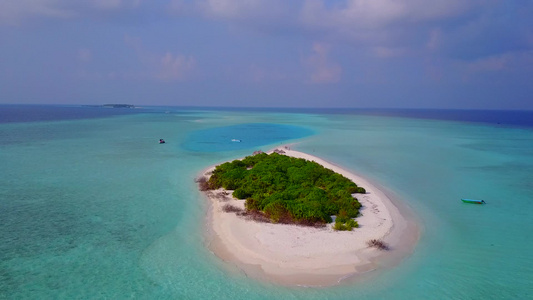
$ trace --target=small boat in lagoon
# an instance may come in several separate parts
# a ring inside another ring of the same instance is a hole
[[[239,139],[233,139],[230,141],[235,142],[241,142],[241,140]]]
[[[483,200],[466,199],[462,198],[464,199],[460,199],[464,202],[463,203],[482,204],[484,204],[487,203]]]

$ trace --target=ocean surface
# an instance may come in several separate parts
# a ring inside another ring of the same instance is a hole
[[[0,105],[0,299],[376,299],[533,299],[533,112],[502,111],[237,109],[158,107],[131,109],[109,109],[89,107]],[[237,270],[229,268],[206,248],[204,237],[207,204],[193,180],[207,166],[248,155],[257,150],[268,150],[284,143],[295,143],[291,148],[318,156],[365,176],[383,187],[398,200],[411,208],[423,232],[413,253],[394,268],[378,272],[359,282],[326,288],[282,287],[247,278]],[[486,205],[462,204],[460,198],[485,199]],[[167,144],[157,144],[163,137]]]

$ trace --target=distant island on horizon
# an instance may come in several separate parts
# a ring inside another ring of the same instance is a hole
[[[136,108],[136,106],[132,104],[105,104],[101,105],[82,105],[82,107],[96,107],[113,108]]]
[[[111,108],[135,108],[135,105],[129,104],[105,104],[101,106],[104,106],[102,107]]]

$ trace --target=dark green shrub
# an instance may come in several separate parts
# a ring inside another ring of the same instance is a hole
[[[258,200],[254,198],[247,198],[245,204],[245,208],[249,211],[258,211],[260,210],[259,207],[260,200]]]
[[[272,222],[277,223],[288,216],[288,212],[285,207],[281,202],[272,202],[265,206],[264,210],[263,210],[266,216],[272,220]]]
[[[336,217],[335,222],[338,223],[345,223],[351,218],[347,215],[346,210],[342,209],[341,209]]]
[[[243,188],[238,188],[233,192],[233,196],[238,199],[245,199],[250,196]]]

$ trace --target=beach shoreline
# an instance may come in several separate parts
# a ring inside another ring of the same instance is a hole
[[[363,177],[313,155],[293,150],[287,146],[277,147],[286,155],[316,162],[327,168],[348,178],[366,189],[367,193],[355,195],[362,205],[361,214],[356,220],[360,226],[352,231],[334,231],[330,223],[324,228],[307,227],[295,225],[263,223],[248,220],[233,213],[224,212],[222,207],[227,204],[244,209],[244,201],[233,198],[230,193],[220,190],[204,192],[209,204],[206,223],[207,247],[219,258],[227,263],[234,270],[253,278],[287,286],[311,286],[318,287],[335,285],[360,279],[373,271],[390,268],[412,253],[419,236],[420,230],[407,207],[392,201],[390,196],[374,184]],[[367,242],[371,239],[380,239],[387,243],[391,250],[383,251],[368,247]],[[203,171],[200,176],[207,176],[216,166],[211,166]]]

